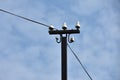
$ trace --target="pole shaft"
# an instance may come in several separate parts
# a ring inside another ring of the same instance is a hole
[[[61,41],[62,39],[61,46],[61,53],[62,51],[61,56],[61,67],[62,68],[61,71],[62,69],[61,73],[62,71],[61,78],[62,76],[61,80],[67,80],[67,39],[65,35],[65,37],[61,36]]]

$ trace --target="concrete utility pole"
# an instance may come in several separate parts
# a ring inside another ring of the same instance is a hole
[[[80,33],[80,29],[79,31],[80,25],[78,21],[75,27],[77,28],[75,29],[67,30],[67,26],[65,22],[64,25],[63,23],[62,30],[54,30],[54,29],[52,25],[49,29],[49,34],[51,35],[55,34],[53,35],[60,35],[60,41],[57,37],[56,39],[56,42],[59,43],[61,43],[61,80],[67,80],[67,37],[68,39],[69,44],[70,43],[74,42],[74,38],[70,38],[70,34],[73,34]]]

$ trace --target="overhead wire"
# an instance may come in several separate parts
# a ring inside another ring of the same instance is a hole
[[[27,18],[13,13],[2,9],[0,9],[1,12],[7,13],[14,16],[18,17],[31,22],[45,26],[49,28],[50,28],[50,26],[40,22]],[[54,27],[54,29],[55,29],[55,28]]]
[[[79,63],[82,67],[85,72],[89,78],[90,80],[94,80],[92,78],[86,69],[77,55],[73,50],[69,44],[67,42],[68,47],[75,57]]]
[[[5,12],[3,13],[7,13],[14,16],[18,17],[31,22],[45,26],[49,28],[50,28],[50,26],[40,22],[27,18],[13,13],[2,9],[0,9],[0,11]],[[82,67],[83,69],[86,73],[90,79],[90,80],[94,80],[92,78],[82,63],[78,57],[70,46],[71,45],[67,44],[69,48],[75,57],[78,61]],[[54,28],[52,29],[56,29],[56,30],[58,29]]]

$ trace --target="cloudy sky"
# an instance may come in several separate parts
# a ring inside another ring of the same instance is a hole
[[[119,62],[120,50],[120,0],[0,0],[0,8],[28,18],[50,25],[52,24],[55,28],[61,29],[63,22],[67,23],[69,29],[74,29],[76,21],[80,21],[81,27],[81,34],[71,35],[75,37],[75,43],[70,44],[72,48],[78,56],[89,73],[94,80],[120,80],[120,68],[119,70],[120,64]],[[60,44],[56,44],[55,37],[48,34],[48,28],[19,18],[13,16],[0,11],[0,80],[61,80],[61,49]],[[69,49],[68,50],[68,80],[90,80]]]

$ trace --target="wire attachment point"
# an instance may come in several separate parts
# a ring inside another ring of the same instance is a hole
[[[60,39],[57,37],[55,37],[57,43],[61,43],[61,37],[60,35]]]
[[[75,41],[74,38],[75,37],[70,37],[70,33],[68,36],[68,42],[71,43]]]
[[[49,29],[50,31],[54,30],[54,26],[52,25],[50,25]]]

